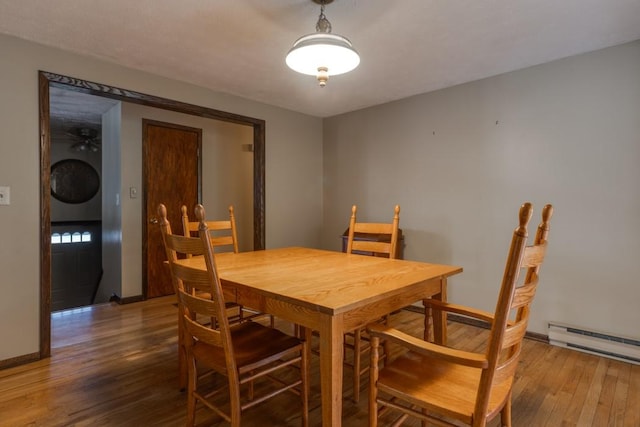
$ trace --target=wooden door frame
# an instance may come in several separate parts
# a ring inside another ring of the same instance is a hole
[[[258,119],[160,97],[44,71],[38,71],[39,83],[40,180],[41,182],[40,197],[40,334],[39,359],[50,357],[51,353],[51,245],[50,238],[51,232],[50,169],[51,163],[50,154],[51,148],[49,87],[55,87],[115,99],[121,101],[207,118],[253,127],[253,198],[254,250],[261,250],[265,247],[265,120]]]

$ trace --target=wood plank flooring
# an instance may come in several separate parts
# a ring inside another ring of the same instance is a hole
[[[176,332],[177,313],[174,296],[125,305],[107,304],[55,315],[52,320],[52,358],[0,371],[0,426],[180,426],[185,424],[186,395],[177,389],[177,355]],[[513,426],[640,426],[640,367],[552,346],[526,339],[513,393]],[[299,402],[294,395],[282,395],[245,413],[242,424],[248,426],[300,426]],[[367,381],[365,379],[359,405],[352,402],[351,380],[346,369],[343,410],[345,426],[367,426]],[[449,323],[450,344],[468,350],[480,350],[487,331],[468,325]],[[320,426],[320,400],[318,358],[312,358],[312,385],[310,403],[310,426]],[[408,310],[393,315],[392,323],[402,329],[420,336],[421,316]],[[197,418],[199,426],[223,426],[228,424],[201,408]],[[277,323],[278,327],[291,332],[290,325]],[[409,421],[406,426],[419,426],[419,422]],[[495,419],[491,426],[498,426]]]

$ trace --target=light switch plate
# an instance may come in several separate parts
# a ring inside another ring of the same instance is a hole
[[[6,186],[0,186],[0,205],[10,205],[10,187]]]

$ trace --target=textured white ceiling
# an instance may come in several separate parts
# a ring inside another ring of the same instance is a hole
[[[331,77],[326,88],[320,88],[313,77],[297,74],[286,67],[284,57],[294,41],[303,34],[314,32],[320,6],[308,0],[0,0],[0,32],[231,94],[321,117],[330,116],[610,46],[640,39],[640,0],[336,0],[326,7],[326,15],[333,27],[333,32],[348,37],[362,56],[361,65],[352,73]]]

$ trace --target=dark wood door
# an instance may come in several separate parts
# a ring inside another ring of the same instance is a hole
[[[143,247],[144,297],[149,298],[172,294],[174,292],[167,266],[164,262],[166,258],[159,227],[157,223],[157,207],[161,202],[167,207],[167,215],[174,233],[182,233],[180,207],[185,204],[191,212],[199,199],[200,187],[200,165],[199,154],[201,150],[202,130],[166,123],[148,120],[143,120],[144,205],[143,218]]]

